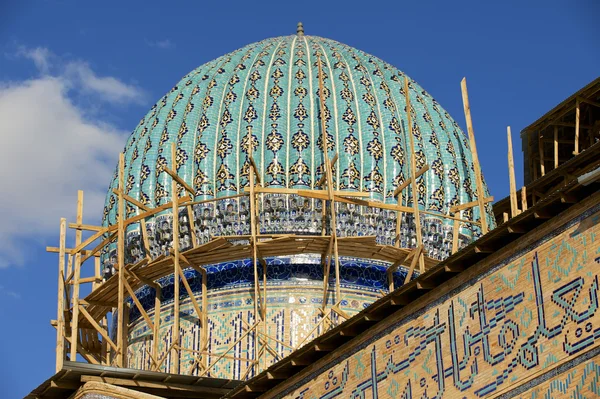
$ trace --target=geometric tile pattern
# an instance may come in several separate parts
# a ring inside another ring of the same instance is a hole
[[[499,394],[582,354],[600,345],[600,312],[598,307],[600,263],[600,214],[597,209],[588,212],[521,253],[513,255],[484,274],[465,284],[460,292],[438,300],[420,312],[400,321],[362,346],[350,349],[344,360],[307,378],[301,386],[293,387],[285,397],[306,399],[339,397],[344,398],[476,398]],[[573,377],[563,376],[525,397],[537,398],[572,397],[598,397],[598,363],[590,363],[574,371]]]
[[[314,36],[294,35],[267,39],[244,47],[201,66],[189,73],[155,104],[131,134],[125,146],[125,193],[151,207],[167,203],[171,197],[171,179],[163,169],[172,164],[170,146],[176,143],[176,171],[195,191],[196,199],[211,199],[240,193],[248,186],[249,148],[253,147],[253,156],[265,188],[314,189],[324,171],[324,149],[331,159],[336,153],[340,156],[332,172],[335,189],[367,192],[374,201],[397,203],[392,194],[395,188],[415,172],[410,170],[409,134],[413,135],[417,169],[429,164],[429,170],[417,179],[418,203],[421,209],[445,215],[451,206],[474,201],[476,191],[474,169],[468,140],[455,121],[420,85],[409,79],[413,127],[407,126],[407,112],[403,87],[404,73],[374,56],[335,41]],[[113,191],[118,185],[116,171],[107,194],[104,212],[104,225],[116,225],[117,198]],[[320,110],[318,67],[317,57],[322,61],[325,107]],[[275,224],[280,228],[286,223],[295,224],[291,200],[285,202],[290,213]],[[479,208],[463,211],[462,218],[479,220]],[[412,205],[411,189],[404,189],[402,203]],[[479,229],[462,226],[461,232],[470,236],[477,235]],[[321,122],[323,117],[327,126],[326,142],[322,143]],[[490,226],[495,225],[489,203],[487,211]],[[135,215],[136,208],[128,205],[127,216]],[[267,204],[261,204],[259,211],[268,214]],[[315,211],[315,201],[310,201],[308,212]],[[341,230],[351,232],[356,229],[349,226]],[[140,227],[131,224],[129,231]],[[451,219],[444,222],[451,228]],[[383,241],[387,238],[377,232]]]
[[[266,363],[270,364],[290,354],[293,349],[325,332],[321,326],[311,333],[314,327],[322,318],[320,311],[323,297],[322,282],[313,280],[267,287],[267,334],[282,342],[268,341],[278,358],[271,353],[266,354]],[[247,327],[255,322],[252,295],[252,290],[247,287],[231,287],[208,291],[209,349],[211,363],[231,345],[244,332]],[[208,375],[212,377],[242,379],[251,363],[243,359],[253,359],[255,355],[254,341],[250,333],[246,338],[241,340],[214,368]],[[128,367],[139,369],[151,369],[151,352],[153,336],[143,319],[133,322],[129,332]],[[200,322],[189,299],[182,301],[180,309],[181,324],[180,329],[182,345],[186,349],[200,350]],[[382,295],[376,290],[354,289],[345,287],[341,291],[344,299],[339,307],[352,316],[372,303]],[[162,304],[161,311],[159,358],[172,344],[173,303]],[[194,359],[189,351],[182,351],[181,360],[181,373],[187,373]],[[170,368],[170,355],[166,360],[161,370],[167,372]],[[335,289],[331,289],[328,302],[332,303]],[[153,309],[149,309],[149,316],[153,318]],[[254,368],[248,376],[253,377]],[[198,375],[198,368],[193,374]]]

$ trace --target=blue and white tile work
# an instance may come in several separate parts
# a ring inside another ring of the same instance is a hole
[[[340,155],[333,172],[335,189],[367,192],[372,200],[395,204],[394,189],[411,175],[409,158],[408,131],[413,133],[417,169],[429,164],[430,170],[417,179],[419,208],[435,213],[447,214],[451,206],[473,201],[476,197],[474,169],[468,140],[457,124],[439,104],[415,82],[409,79],[413,127],[408,130],[402,72],[378,58],[335,41],[314,36],[294,35],[274,38],[251,44],[199,67],[187,75],[144,116],[127,141],[125,149],[125,193],[152,208],[167,203],[171,197],[171,177],[162,169],[172,164],[170,152],[171,143],[176,143],[176,171],[195,191],[195,200],[210,199],[241,193],[248,185],[249,145],[266,188],[314,189],[323,172],[323,151],[321,117],[326,118],[328,156]],[[262,232],[284,232],[309,233],[320,228],[320,201],[302,199],[296,195],[262,195],[259,209],[264,221],[261,225]],[[244,234],[248,232],[248,199],[236,199],[213,205],[196,206],[194,210],[200,240],[216,235]],[[393,243],[395,239],[389,232],[396,214],[358,206],[351,210],[343,204],[338,204],[340,216],[337,227],[341,235],[377,235],[380,243]],[[423,223],[424,237],[431,241],[429,256],[441,259],[447,256],[451,244],[452,222],[429,216],[430,222]],[[149,222],[155,255],[164,251],[170,235],[170,216],[166,213]],[[116,224],[117,199],[112,190],[118,186],[116,171],[105,202],[104,225]],[[317,58],[322,60],[325,108],[320,110]],[[481,233],[477,227],[460,225],[461,239],[466,243]],[[402,236],[408,248],[413,220],[407,220]],[[478,209],[462,211],[462,218],[476,220],[480,218]],[[411,189],[402,192],[401,204],[412,205]],[[189,232],[180,232],[182,245],[191,245]],[[495,226],[489,204],[486,210],[489,226]],[[129,234],[139,233],[139,223],[128,226]],[[138,211],[128,204],[126,216],[132,216]],[[135,252],[141,252],[140,244],[131,244]],[[233,220],[226,220],[229,211]]]
[[[317,185],[324,171],[325,150],[330,160],[337,154],[332,183],[334,190],[365,193],[370,201],[411,206],[415,200],[425,213],[420,215],[425,256],[440,260],[450,255],[454,234],[458,234],[460,248],[482,234],[476,225],[462,222],[454,232],[452,220],[441,218],[454,206],[476,200],[475,176],[469,141],[449,114],[419,85],[409,78],[411,106],[407,111],[404,89],[404,73],[375,57],[332,40],[300,34],[263,40],[225,55],[190,72],[150,109],[130,136],[124,148],[125,194],[151,208],[169,203],[173,195],[184,196],[184,189],[171,193],[172,179],[163,169],[172,167],[194,192],[194,201],[221,199],[180,208],[178,232],[173,232],[173,214],[166,210],[145,220],[145,232],[139,223],[127,224],[125,263],[134,263],[146,257],[156,258],[168,252],[176,235],[182,252],[205,242],[224,235],[233,243],[247,245],[250,232],[250,198],[241,196],[249,185],[250,149],[264,188],[311,190],[324,188]],[[283,191],[257,195],[258,230],[260,234],[330,235],[334,227],[338,237],[374,236],[379,244],[413,248],[417,245],[414,216],[371,206],[335,203],[336,225],[332,226],[322,201]],[[320,254],[267,257],[267,334],[278,339],[265,361],[267,365],[298,347],[304,340],[322,333],[325,327],[314,328],[323,317],[323,271]],[[253,289],[254,281],[252,260],[243,259],[208,266],[208,352],[213,359],[255,323]],[[351,316],[378,299],[388,289],[386,270],[392,264],[366,259],[342,257],[340,263],[341,310]],[[136,307],[131,306],[128,356],[129,367],[148,369],[152,362],[147,353],[154,339],[160,340],[160,349],[166,356],[173,341],[173,275],[159,280],[162,290],[160,336],[153,337]],[[257,370],[248,370],[258,351],[255,338],[245,338],[210,371],[209,376],[240,379],[251,377]],[[199,373],[185,368],[193,364],[191,351],[200,351],[200,326],[187,293],[182,290],[181,373]],[[413,138],[417,170],[429,165],[429,170],[416,179],[418,198],[413,198],[411,189],[404,189],[399,199],[393,197],[394,190],[417,171],[410,169],[410,134]],[[103,226],[117,224],[117,171],[106,196]],[[106,277],[114,270],[117,247],[113,244],[101,254]],[[154,310],[154,290],[144,286],[136,295],[151,316]],[[202,296],[201,277],[192,269],[184,271],[195,297]],[[463,211],[457,216],[473,222],[481,219],[478,208]],[[334,267],[330,268],[329,305],[334,304]],[[401,267],[394,275],[395,287],[403,284],[407,271]],[[323,108],[319,96],[319,59],[322,64]],[[489,203],[484,212],[491,229],[495,224]],[[128,203],[125,217],[133,217],[141,211]],[[397,217],[401,217],[399,238],[395,234]],[[165,358],[162,370],[170,370],[170,358]],[[407,112],[411,112],[413,126],[407,126]],[[171,159],[171,145],[176,144],[175,159]],[[142,244],[142,236],[148,239],[148,251]],[[327,129],[323,140],[322,119]]]

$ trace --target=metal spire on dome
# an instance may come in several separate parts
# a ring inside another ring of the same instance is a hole
[[[296,31],[297,36],[304,36],[304,30],[302,22],[298,22],[297,27],[297,33]]]

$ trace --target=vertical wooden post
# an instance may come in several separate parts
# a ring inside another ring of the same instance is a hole
[[[410,153],[410,174],[412,175],[411,182],[413,202],[413,213],[415,222],[417,241],[417,246],[421,247],[423,246],[421,226],[419,207],[418,200],[419,199],[416,178],[417,169],[416,164],[414,142],[413,128],[410,99],[409,90],[409,84],[408,79],[405,74],[404,79],[404,91],[406,106],[408,137],[409,135]],[[419,260],[420,273],[425,272],[425,265],[422,251],[418,252]]]
[[[473,126],[472,123],[470,107],[467,88],[466,78],[463,78],[461,82],[462,95],[464,111],[466,119],[468,134],[476,178],[477,194],[478,205],[480,210],[481,228],[484,235],[488,232],[487,215],[485,211],[484,195],[483,188],[481,171],[477,152]]]
[[[125,367],[127,342],[127,338],[125,332],[125,289],[124,284],[125,274],[125,261],[124,257],[125,247],[125,231],[124,227],[125,209],[125,205],[123,196],[125,187],[124,166],[124,155],[122,152],[119,157],[119,188],[118,201],[117,224],[117,251],[118,273],[118,292],[117,325],[117,343],[116,364],[120,367]]]
[[[453,224],[453,231],[452,250],[452,254],[456,253],[458,250],[458,244],[459,236],[460,224],[458,218],[455,218]]]
[[[152,353],[155,360],[159,358],[160,328],[160,324],[161,304],[161,300],[162,292],[161,287],[157,284],[155,288],[155,295],[154,318],[154,324],[152,349]],[[158,369],[155,371],[159,371]]]
[[[554,166],[555,170],[557,168],[559,163],[558,154],[558,126],[555,126],[554,129]]]
[[[171,189],[172,205],[172,243],[174,259],[174,302],[173,347],[175,354],[172,361],[172,373],[179,374],[180,368],[180,317],[180,279],[179,272],[180,268],[179,257],[179,237],[178,198],[177,183],[175,179],[172,179]],[[171,169],[177,174],[176,157],[176,152],[175,143],[171,144]]]
[[[573,154],[578,156],[579,152],[579,145],[580,123],[580,102],[578,98],[576,100],[576,110],[575,131],[575,135],[574,150]]]
[[[507,128],[508,156],[509,179],[510,191],[511,217],[517,216],[518,212],[518,206],[516,190],[516,184],[514,167],[513,150],[512,142],[511,129],[509,125]]]
[[[542,178],[545,174],[545,160],[544,153],[543,140],[543,136],[542,131],[538,131],[538,145],[540,161],[540,169]]]
[[[523,186],[521,192],[522,210],[524,212],[526,211],[528,207],[527,205],[527,201],[526,186]]]
[[[255,319],[253,324],[254,328],[258,328],[257,324],[262,316],[259,310],[259,289],[258,266],[257,240],[256,233],[256,202],[254,169],[251,160],[253,155],[252,136],[252,127],[248,127],[248,153],[249,169],[248,173],[249,185],[250,215],[250,224],[251,240],[253,252],[254,293],[254,315]],[[260,367],[259,362],[260,361],[258,332],[255,329],[253,337],[255,367]],[[258,370],[255,370],[255,374],[258,374]]]
[[[58,274],[58,298],[57,321],[57,331],[56,354],[56,372],[59,372],[62,368],[65,356],[65,322],[64,318],[65,300],[65,258],[66,236],[66,218],[60,218],[60,236],[59,251]]]
[[[107,340],[103,338],[101,342],[101,364],[104,365],[110,365],[110,359]],[[102,327],[108,331],[108,320],[106,316],[102,319]]]
[[[341,301],[340,272],[339,254],[338,250],[337,233],[337,225],[335,209],[334,194],[332,167],[328,157],[327,140],[325,113],[325,109],[324,86],[321,59],[319,55],[318,60],[319,96],[320,100],[321,116],[322,141],[324,157],[324,162],[326,177],[326,181],[331,212],[331,218],[330,222],[331,228],[331,235],[333,238],[336,284],[336,298],[335,303]]]
[[[209,330],[208,321],[208,304],[207,281],[207,273],[205,269],[201,269],[203,270],[202,277],[202,313],[203,321],[202,319],[201,342],[201,350],[204,352],[208,352],[208,334]],[[209,363],[209,358],[207,355],[203,355],[202,359],[203,359],[204,368],[208,367]]]
[[[94,256],[94,265],[95,271],[94,276],[96,280],[92,283],[92,291],[94,291],[99,285],[98,280],[101,280],[101,269],[100,258],[96,256],[95,258]]]
[[[79,296],[80,282],[81,250],[75,254],[73,285],[73,299],[72,303],[73,309],[73,313],[71,325],[71,338],[70,361],[76,361],[77,347],[79,339],[78,323],[79,319]],[[82,224],[83,210],[83,191],[79,189],[78,194],[76,224]],[[82,236],[82,229],[76,229],[76,247],[81,244]]]

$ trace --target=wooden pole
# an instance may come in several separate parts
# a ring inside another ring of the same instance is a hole
[[[488,233],[487,215],[485,211],[483,186],[480,165],[479,163],[471,116],[467,87],[466,78],[463,78],[461,82],[462,95],[464,111],[466,119],[468,134],[476,178],[477,194],[479,204],[481,223],[482,235]]]
[[[538,145],[540,161],[540,168],[541,176],[545,176],[545,160],[544,155],[543,140],[543,136],[542,131],[538,131]]]
[[[521,190],[521,191],[522,211],[525,212],[526,211],[528,207],[527,205],[527,201],[526,186],[523,186]]]
[[[77,347],[79,340],[78,322],[79,320],[79,290],[80,286],[79,282],[80,278],[81,264],[81,253],[79,250],[75,255],[73,289],[73,299],[72,303],[73,309],[71,327],[71,336],[70,361],[76,361]],[[78,194],[76,224],[82,224],[83,212],[83,191],[79,189]],[[76,230],[76,247],[81,244],[82,236],[82,230]]]
[[[555,170],[557,168],[559,163],[558,156],[558,126],[555,126],[554,129],[554,166]]]
[[[67,224],[65,218],[60,218],[60,238],[59,249],[58,276],[58,298],[57,321],[57,332],[56,355],[56,372],[59,372],[62,368],[65,356],[65,323],[64,319],[65,301],[65,258],[66,236],[66,228]]]
[[[341,301],[340,274],[340,267],[338,247],[337,236],[337,227],[335,207],[332,168],[328,157],[325,112],[324,86],[321,59],[319,55],[318,60],[319,96],[320,100],[321,116],[322,140],[325,171],[327,175],[327,187],[330,207],[331,209],[331,235],[333,238],[333,245],[335,265],[336,287],[336,301]]]
[[[576,112],[575,129],[575,133],[574,150],[573,154],[578,156],[579,152],[579,144],[580,122],[580,103],[579,99],[576,99]]]
[[[179,259],[179,233],[178,202],[177,182],[173,177],[171,186],[173,227],[172,230],[172,243],[174,258],[174,310],[173,339],[175,355],[172,361],[172,373],[179,374],[180,368],[180,352],[179,348],[180,344],[180,282],[179,270],[180,268]],[[175,143],[172,143],[171,150],[171,168],[176,172],[176,152]]]
[[[159,355],[160,331],[160,324],[161,302],[161,298],[162,292],[161,287],[157,285],[155,288],[155,294],[154,317],[154,328],[153,333],[152,352],[154,359],[158,359]],[[158,369],[155,370],[158,371]]]
[[[422,238],[420,215],[418,200],[419,199],[416,178],[416,163],[415,154],[413,129],[410,98],[409,91],[409,84],[408,79],[405,74],[404,79],[404,90],[406,106],[408,137],[409,135],[410,153],[410,173],[415,177],[411,179],[412,194],[413,200],[413,212],[415,223],[417,242],[417,247],[422,247],[423,243]],[[425,272],[425,262],[421,251],[418,255],[419,259],[419,265],[421,273]]]
[[[257,326],[261,317],[259,310],[259,296],[258,259],[256,229],[256,198],[254,185],[255,183],[254,169],[252,165],[250,165],[249,170],[249,177],[248,175],[250,194],[250,224],[251,240],[253,252],[254,293],[254,324]],[[258,363],[260,361],[259,350],[258,346],[259,342],[258,335],[255,331],[253,336],[254,354],[254,360]],[[249,126],[248,133],[248,158],[251,159],[253,155],[252,136],[252,128]]]
[[[125,331],[125,289],[124,284],[125,274],[125,261],[124,257],[125,247],[124,239],[125,239],[124,221],[125,217],[124,189],[125,185],[124,168],[124,155],[122,152],[119,157],[119,186],[117,223],[118,227],[117,234],[117,247],[118,269],[118,288],[117,329],[117,345],[118,349],[116,355],[116,364],[120,367],[125,367],[126,359],[127,338]]]
[[[518,212],[518,206],[516,190],[516,183],[514,167],[513,150],[511,132],[510,125],[507,128],[508,154],[509,181],[510,189],[511,218],[517,216]]]

